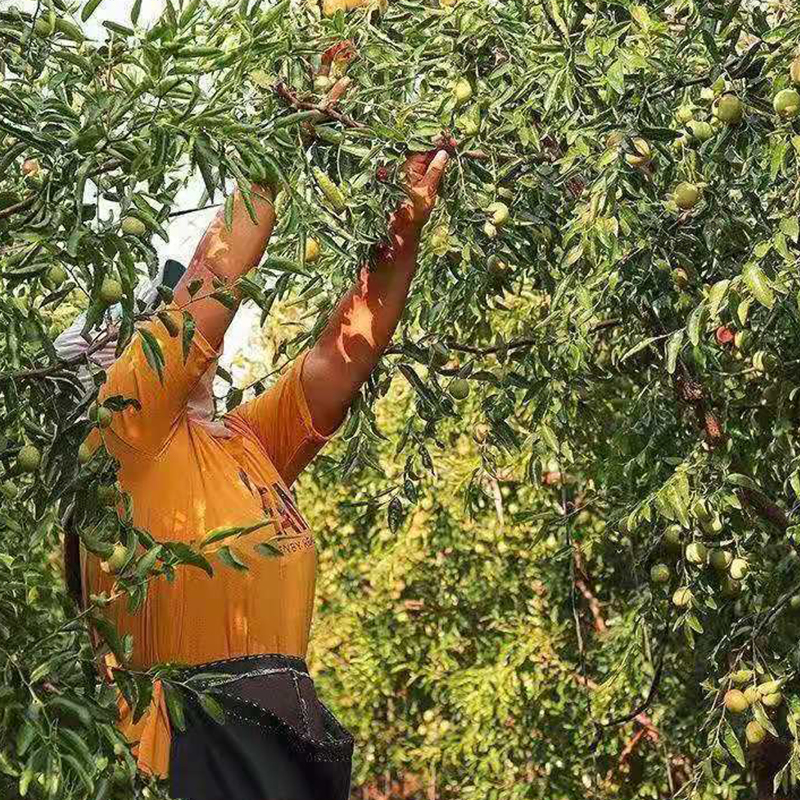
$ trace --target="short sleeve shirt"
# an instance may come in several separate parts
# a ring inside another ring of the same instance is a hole
[[[163,356],[163,381],[149,363],[139,333],[109,371],[99,399],[119,396],[137,401],[116,414],[110,428],[92,433],[120,463],[119,483],[132,497],[134,523],[162,542],[197,542],[214,529],[263,523],[256,532],[216,544],[229,547],[249,569],[241,572],[224,565],[214,552],[204,551],[214,569],[213,578],[200,568],[181,566],[171,582],[161,577],[152,582],[142,608],[128,614],[124,597],[103,609],[122,635],[132,633],[134,645],[131,667],[144,669],[164,661],[199,664],[256,653],[306,655],[315,589],[316,553],[314,538],[289,489],[298,475],[329,439],[315,430],[300,379],[308,350],[267,391],[223,417],[231,438],[217,437],[203,425],[189,420],[186,411],[188,396],[218,355],[197,331],[186,353],[183,346],[183,315],[176,307],[168,308],[178,333],[171,335],[157,319],[143,326],[157,341]],[[166,775],[169,747],[169,729],[160,689],[148,713],[135,726],[122,700],[122,729],[137,746],[140,768]],[[86,552],[82,554],[84,592],[88,594],[112,590],[115,577],[102,570],[100,559]],[[254,548],[266,540],[281,550],[281,556],[265,557]]]

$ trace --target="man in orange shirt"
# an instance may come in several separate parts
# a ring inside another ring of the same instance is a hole
[[[180,568],[172,581],[153,580],[141,610],[129,614],[124,599],[111,602],[104,610],[121,634],[131,634],[135,645],[129,667],[144,670],[163,662],[186,664],[185,680],[210,672],[227,676],[206,685],[227,712],[224,725],[213,720],[189,691],[186,696],[186,730],[171,730],[163,687],[157,682],[150,708],[136,724],[123,700],[120,726],[133,746],[141,770],[169,778],[171,795],[190,800],[346,800],[349,795],[353,739],[317,697],[305,663],[314,597],[316,558],[314,537],[289,491],[293,482],[340,426],[349,407],[386,348],[400,320],[414,273],[421,231],[433,208],[448,154],[441,150],[412,156],[406,163],[407,197],[391,215],[388,240],[379,248],[375,265],[363,267],[353,288],[340,300],[319,340],[299,357],[271,389],[214,421],[211,388],[223,339],[236,311],[209,297],[223,285],[239,303],[237,281],[261,260],[274,225],[273,187],[253,185],[252,196],[258,220],[255,225],[237,194],[230,232],[220,214],[205,234],[166,311],[172,320],[171,331],[158,319],[148,321],[109,370],[97,402],[118,396],[136,401],[115,414],[109,428],[95,428],[89,440],[104,447],[120,463],[119,482],[133,500],[133,523],[161,542],[193,542],[218,527],[259,527],[251,533],[222,542],[248,570],[228,570],[213,553],[214,577],[198,569]],[[83,596],[112,592],[116,577],[98,557],[81,550]],[[147,362],[140,333],[156,338],[164,357],[163,382]],[[267,540],[282,554],[268,559],[254,549]],[[183,328],[193,320],[196,329],[185,354]]]

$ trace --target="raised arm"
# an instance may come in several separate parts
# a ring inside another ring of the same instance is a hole
[[[424,154],[415,154],[406,162],[407,198],[390,217],[389,242],[382,248],[374,269],[364,265],[355,284],[337,305],[324,331],[307,356],[302,375],[302,384],[314,425],[321,434],[330,435],[341,424],[352,401],[377,364],[382,353],[387,347],[402,316],[415,270],[421,231],[435,204],[439,184],[449,157],[444,150],[439,150],[432,160]]]
[[[238,190],[235,195],[233,221],[230,231],[226,228],[223,211],[219,212],[200,242],[185,274],[176,288],[175,301],[179,307],[185,307],[194,317],[198,331],[214,349],[218,349],[235,315],[241,296],[235,287],[236,281],[258,264],[264,253],[274,225],[273,191],[270,187],[252,185],[251,197],[258,221],[254,224]],[[214,281],[222,281],[232,296],[232,309],[210,297],[215,290]],[[191,295],[188,286],[202,280],[202,286]]]
[[[148,333],[157,341],[163,357],[162,380],[148,362],[141,335],[135,336],[120,358],[109,368],[106,381],[99,394],[100,401],[119,396],[137,401],[114,415],[111,427],[103,433],[107,448],[121,460],[129,449],[154,457],[169,440],[177,421],[186,409],[189,397],[199,382],[208,377],[240,298],[235,282],[261,260],[273,226],[274,218],[270,189],[253,186],[252,198],[257,214],[257,224],[251,219],[238,192],[235,197],[232,230],[227,232],[222,214],[218,215],[202,239],[187,271],[176,288],[174,300],[166,310],[173,321],[173,330],[168,332],[160,319],[155,318],[141,325],[140,334]],[[188,353],[184,353],[182,329],[184,324],[182,309],[191,313],[195,321],[195,335]],[[218,278],[231,293],[231,309],[208,296],[218,289],[212,283]],[[199,289],[190,294],[188,286],[194,281],[200,281]]]

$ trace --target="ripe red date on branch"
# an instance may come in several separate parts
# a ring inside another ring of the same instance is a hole
[[[349,61],[356,56],[357,52],[352,42],[347,39],[332,46],[325,51],[321,57],[322,63],[329,64],[336,59],[345,61]]]
[[[456,140],[449,131],[444,131],[438,139],[434,142],[436,149],[432,151],[431,159],[439,149],[443,149],[447,151],[450,156],[455,156],[458,145]]]
[[[726,326],[721,326],[716,329],[715,337],[717,342],[720,346],[731,345],[735,339],[735,332]]]

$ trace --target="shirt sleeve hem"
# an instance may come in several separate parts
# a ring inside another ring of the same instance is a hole
[[[190,345],[190,351],[186,359],[187,364],[192,358],[192,351],[196,350],[197,355],[203,365],[203,371],[220,356],[222,348],[215,350],[201,332],[196,327]],[[109,434],[120,443],[137,455],[156,460],[166,449],[169,444],[170,436],[163,442],[156,451],[131,442],[128,438],[118,431],[107,430],[102,434]],[[177,321],[182,332],[182,317],[181,310],[173,301],[164,310],[173,317],[178,316]],[[191,384],[189,391],[193,389],[202,376],[202,371]],[[105,446],[105,439],[101,434],[100,438]],[[172,428],[174,433],[175,424],[173,420]]]
[[[294,383],[295,398],[305,427],[310,437],[315,440],[321,442],[326,442],[332,439],[336,432],[327,435],[320,432],[315,426],[310,411],[306,394],[302,382],[302,375],[306,360],[311,350],[307,349],[296,364],[294,368],[296,371],[296,377]]]
[[[212,346],[201,332],[196,326],[191,341],[191,346],[196,346],[199,351],[201,356],[209,363],[221,356],[222,346],[218,349],[213,348]],[[176,305],[172,304],[168,310],[180,315],[181,311]]]

